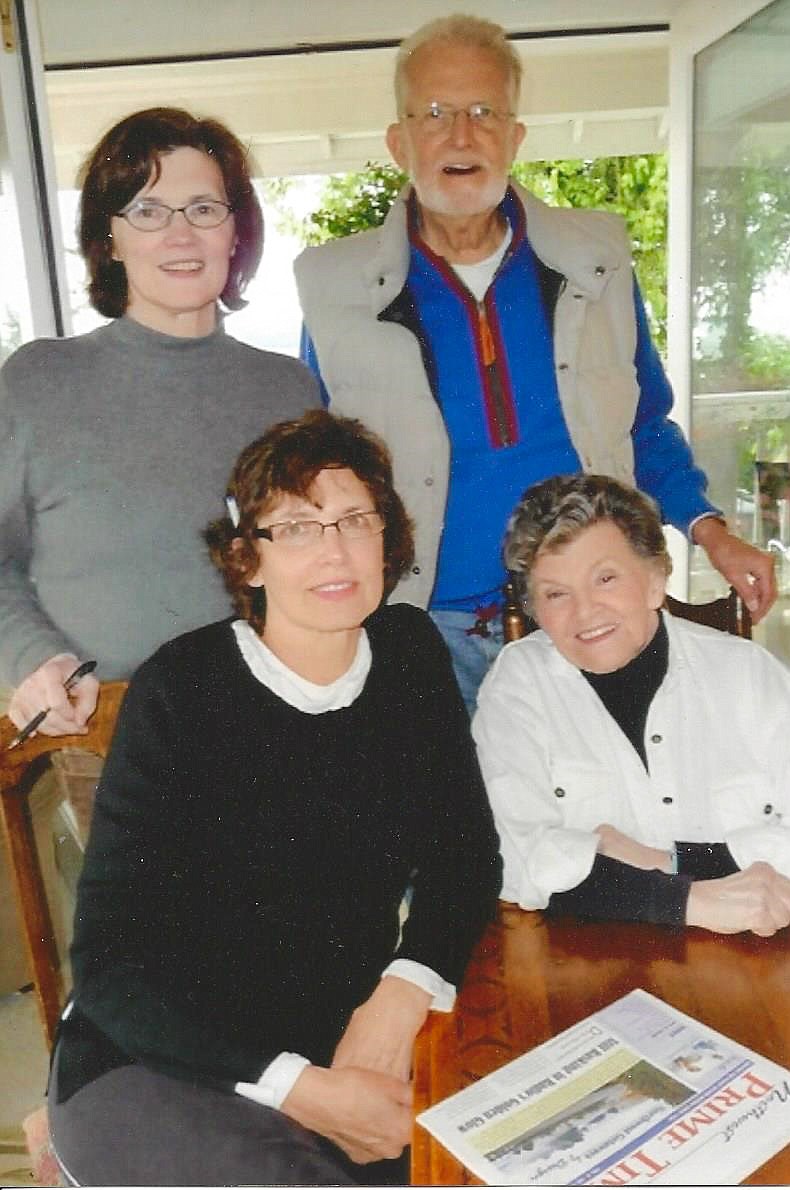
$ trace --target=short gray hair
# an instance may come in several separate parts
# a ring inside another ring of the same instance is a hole
[[[520,57],[502,27],[491,21],[466,14],[457,13],[430,21],[418,29],[401,43],[397,52],[394,81],[397,110],[399,115],[404,114],[408,68],[414,53],[426,45],[438,43],[449,45],[460,45],[488,51],[495,56],[513,87],[515,101],[520,91],[522,68]]]
[[[556,551],[573,541],[586,529],[602,521],[610,521],[619,528],[636,554],[645,559],[655,561],[668,577],[672,566],[656,504],[649,496],[608,476],[592,474],[578,474],[551,478],[527,489],[512,514],[507,527],[504,548],[505,565],[514,575],[517,591],[528,611],[531,606],[529,575],[539,555]]]

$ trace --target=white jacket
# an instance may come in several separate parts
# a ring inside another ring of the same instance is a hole
[[[669,635],[669,670],[649,709],[644,737],[650,773],[581,672],[561,655],[542,631],[505,647],[481,686],[473,732],[501,843],[504,865],[502,898],[528,909],[545,908],[552,893],[575,887],[589,874],[596,854],[596,827],[605,821],[647,846],[668,850],[676,842],[726,843],[740,869],[762,859],[790,878],[790,670],[755,643],[664,615]]]

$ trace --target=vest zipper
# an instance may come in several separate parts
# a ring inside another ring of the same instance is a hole
[[[483,363],[485,382],[490,394],[490,404],[496,427],[499,444],[503,447],[513,445],[513,438],[510,432],[506,410],[506,400],[496,352],[496,345],[491,329],[484,301],[477,301],[479,339]]]

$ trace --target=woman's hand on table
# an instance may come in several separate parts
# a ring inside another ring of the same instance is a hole
[[[86,724],[96,707],[100,683],[90,674],[81,678],[68,693],[64,688],[64,683],[80,663],[75,655],[63,653],[55,656],[44,663],[23,680],[15,690],[9,704],[8,715],[20,730],[43,709],[50,708],[47,714],[36,731],[46,735],[86,734]]]
[[[749,931],[762,936],[770,936],[790,924],[790,880],[779,873],[768,863],[758,862],[739,872],[724,878],[693,882],[687,903],[686,922],[715,932],[734,933]]]
[[[414,1041],[427,1016],[432,998],[430,994],[411,982],[395,976],[384,976],[370,997],[354,1011],[346,1029],[336,1048],[332,1064],[333,1068],[353,1067],[381,1072],[405,1081],[410,1079]]]
[[[412,1093],[409,1083],[380,1072],[349,1067],[328,1069],[309,1065],[300,1075],[280,1107],[284,1113],[305,1127],[324,1136],[337,1145],[354,1161],[362,1164],[387,1158],[397,1158],[410,1141],[412,1126]]]
[[[604,823],[598,826],[595,832],[599,837],[598,853],[634,867],[647,870],[657,869],[667,873],[671,872],[671,857],[670,852],[642,845],[609,824]]]

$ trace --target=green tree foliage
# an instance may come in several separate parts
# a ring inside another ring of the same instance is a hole
[[[699,329],[693,357],[694,390],[700,393],[724,393],[744,391],[783,391],[790,388],[790,327],[785,335],[761,332],[753,325],[752,297],[762,292],[772,275],[790,273],[790,167],[786,152],[776,153],[754,143],[735,163],[699,168],[696,180],[695,200],[693,289],[696,309],[694,321]],[[747,410],[743,422],[733,428],[738,450],[738,486],[748,490],[754,486],[754,463],[790,458],[790,417],[753,419]]]
[[[306,244],[319,244],[380,225],[407,179],[395,165],[369,162],[363,172],[333,175],[328,178],[321,196],[321,205],[304,220],[300,233]]]
[[[787,389],[790,375],[790,336],[776,337],[755,332],[751,319],[752,296],[763,289],[769,276],[777,270],[790,271],[790,164],[762,159],[757,155],[739,165],[701,171],[696,190],[694,237],[696,322],[707,327],[706,342],[701,343],[695,358],[695,389],[702,392],[725,392],[746,389]]]
[[[647,308],[655,341],[661,351],[665,351],[667,307],[666,286],[667,200],[667,164],[665,154],[605,157],[592,160],[567,160],[543,162],[517,162],[513,168],[513,176],[526,188],[551,205],[565,207],[607,209],[624,217],[632,243],[634,265]]]
[[[643,155],[639,156],[515,164],[513,171],[515,178],[551,205],[609,209],[625,217],[632,240],[635,266],[657,344],[662,351],[666,341],[666,272],[667,172],[665,155]],[[396,166],[371,163],[362,172],[330,176],[322,193],[319,207],[300,224],[291,226],[307,244],[317,244],[380,224],[407,178]]]

